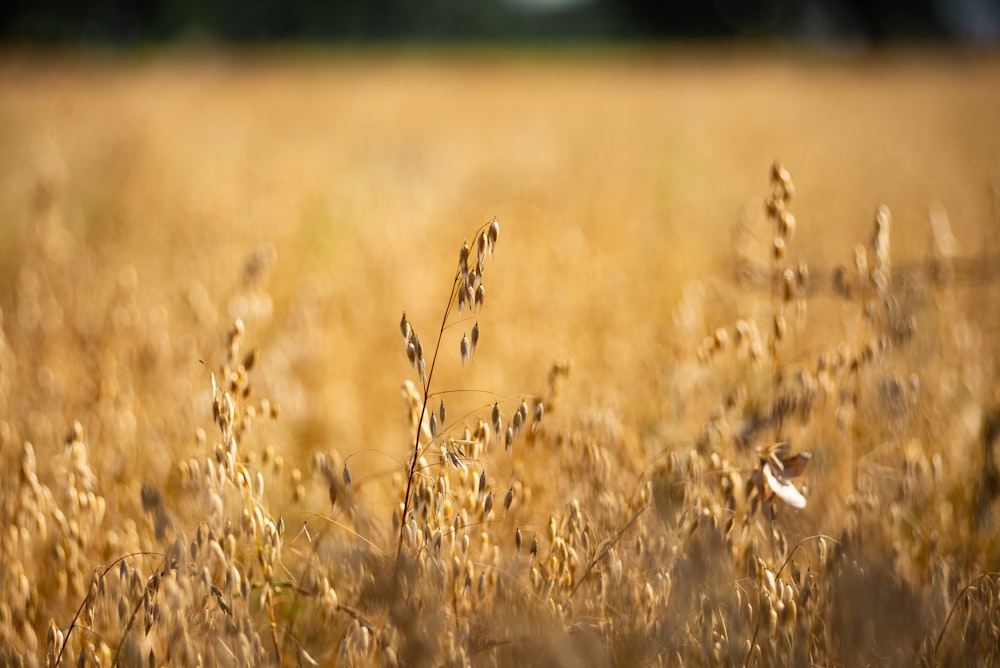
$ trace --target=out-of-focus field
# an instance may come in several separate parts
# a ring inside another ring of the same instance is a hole
[[[926,262],[1000,254],[1000,60],[945,52],[884,53],[844,61],[818,55],[677,50],[664,52],[536,54],[132,55],[4,55],[0,60],[0,439],[5,476],[0,491],[0,659],[30,665],[54,658],[68,633],[64,662],[152,661],[262,663],[534,663],[811,662],[838,664],[996,659],[998,583],[985,576],[971,595],[963,586],[1000,566],[993,518],[1000,477],[987,431],[998,410],[995,267],[987,262],[949,282]],[[427,499],[404,543],[404,574],[391,576],[413,432],[399,388],[406,378],[419,385],[398,330],[403,310],[431,356],[462,245],[495,216],[502,232],[484,271],[485,305],[475,318],[453,312],[430,390],[448,403],[447,431],[459,434],[501,404],[505,431],[522,398],[545,413],[538,428],[521,434],[510,450],[480,442],[465,472],[431,464]],[[738,282],[738,258],[749,251],[768,274],[775,229],[764,208],[775,158],[791,172],[796,230],[787,240],[787,267],[809,263],[808,316],[798,321],[767,287]],[[874,267],[873,216],[881,203],[891,209],[892,290],[838,295],[829,282],[836,265],[856,277],[855,247],[863,244]],[[781,437],[814,457],[801,479],[809,504],[801,511],[778,502],[762,482],[758,449]],[[754,364],[735,343],[737,320],[758,322],[766,354]],[[943,251],[930,232],[931,215],[948,218],[957,246]],[[458,342],[477,320],[482,333],[471,364],[461,365]],[[213,398],[226,410],[227,393],[241,429],[213,422]],[[238,317],[244,325],[239,354],[226,360],[226,335]],[[772,320],[787,313],[789,335],[770,349]],[[703,339],[722,327],[726,349],[706,356]],[[798,400],[792,414],[768,425],[780,397]],[[562,360],[570,366],[555,398],[546,381]],[[211,373],[238,376],[213,397]],[[246,375],[236,367],[251,348],[258,352]],[[496,504],[479,525],[488,490]]]

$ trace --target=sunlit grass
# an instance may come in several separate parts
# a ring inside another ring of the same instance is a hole
[[[998,64],[991,58],[949,54],[883,54],[845,63],[765,54],[587,53],[569,58],[421,55],[85,58],[6,55],[0,65],[0,440],[4,460],[0,658],[31,666],[66,649],[61,661],[209,663],[600,664],[692,663],[944,663],[995,660],[997,544],[992,537],[1000,467],[992,449],[997,418],[994,265],[1000,155]],[[419,428],[399,387],[420,381],[398,332],[403,310],[429,355],[440,329],[441,355],[427,406],[448,408],[422,464],[407,466]],[[443,317],[461,245],[496,217],[503,232],[489,257],[484,306]],[[797,221],[775,261],[776,214],[765,210],[775,157],[788,169],[796,191],[783,205]],[[806,451],[813,460],[794,484],[808,502],[800,511],[776,500],[778,461]],[[890,282],[877,288],[873,217],[882,203],[891,210]],[[785,302],[783,270],[797,271],[804,260],[810,276]],[[476,354],[462,364],[459,341],[479,323]],[[503,439],[523,400],[525,422],[508,451]],[[408,485],[413,523],[399,521]],[[443,443],[465,468],[440,461]],[[776,315],[784,321],[782,341],[772,343]],[[941,237],[945,218],[957,245]],[[791,448],[768,458],[779,439]]]

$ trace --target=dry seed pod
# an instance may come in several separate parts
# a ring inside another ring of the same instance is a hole
[[[786,247],[785,241],[781,237],[777,237],[773,240],[772,255],[774,260],[778,262],[782,261],[785,255]]]
[[[336,483],[332,482],[329,486],[328,493],[330,502],[332,507],[335,507],[336,503],[337,495],[337,490]]]
[[[468,243],[463,243],[459,253],[459,264],[461,272],[464,277],[468,272],[468,267],[467,267],[470,250]]]
[[[487,231],[487,237],[491,247],[495,247],[498,238],[499,230],[499,224],[496,218],[494,218]]]
[[[475,354],[476,349],[478,344],[479,336],[479,326],[477,321],[472,329],[471,336],[471,345],[470,356]]]
[[[485,296],[485,289],[484,285],[480,283],[478,287],[475,292],[475,299],[474,303],[481,311],[483,304]]]
[[[515,540],[516,550],[519,555],[521,550],[523,540],[521,531],[518,526],[515,533]]]
[[[780,161],[776,160],[772,165],[771,178],[774,183],[779,184],[784,184],[790,182],[790,174],[783,166]]]
[[[402,335],[404,339],[408,339],[411,332],[411,327],[409,323],[404,310],[401,318],[400,325],[400,330]]]
[[[342,475],[345,488],[350,489],[352,485],[352,477],[350,471],[346,462],[344,463]],[[281,521],[279,517],[279,524]]]
[[[794,216],[786,210],[781,210],[778,214],[778,232],[781,237],[785,239],[790,239],[794,234],[796,223]]]
[[[498,437],[501,432],[500,413],[498,402],[495,402],[491,412],[492,424],[494,431]]]
[[[785,303],[791,302],[795,297],[798,291],[798,283],[796,279],[796,275],[794,271],[790,269],[786,269],[783,274],[782,298]]]
[[[480,256],[484,255],[487,247],[487,235],[485,230],[477,238],[477,254]]]
[[[438,434],[438,420],[437,415],[432,413],[429,422],[429,426],[432,438],[436,439]]]
[[[884,267],[889,265],[889,254],[891,215],[887,206],[881,205],[876,212],[875,223],[875,231],[872,244],[877,264]]]
[[[460,348],[461,358],[463,366],[469,361],[471,351],[470,350],[470,342],[467,336],[464,333],[460,344]]]
[[[484,502],[483,507],[483,516],[484,520],[488,519],[491,512],[494,504],[494,500],[492,490],[487,496]]]
[[[867,252],[864,246],[859,244],[855,248],[855,262],[857,273],[862,284],[866,283],[869,277],[869,270],[867,258]]]
[[[785,339],[787,327],[785,318],[779,314],[774,314],[773,328],[775,340],[780,342]]]
[[[485,572],[481,572],[479,576],[477,590],[478,599],[481,601],[485,598],[487,581]]]
[[[503,515],[505,519],[512,502],[514,497],[513,488],[511,487],[505,495],[504,500],[504,511]]]
[[[446,424],[446,408],[442,399],[439,406],[439,411],[440,421],[442,425]]]
[[[544,414],[544,406],[542,402],[538,401],[535,406],[534,415],[534,422],[532,428],[533,433],[537,429],[540,422]]]

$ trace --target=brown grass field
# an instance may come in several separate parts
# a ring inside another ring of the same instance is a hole
[[[1000,662],[1000,290],[1000,59],[984,54],[904,49],[849,58],[793,51],[691,47],[661,50],[173,53],[3,53],[0,67],[0,665],[457,665],[988,665]]]

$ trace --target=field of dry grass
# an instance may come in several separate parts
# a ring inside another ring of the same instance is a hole
[[[989,664],[1000,660],[1000,469],[999,244],[1000,206],[1000,60],[945,52],[887,53],[845,61],[811,54],[681,51],[562,53],[136,55],[7,53],[0,57],[0,416],[0,663],[11,665],[915,665]]]

